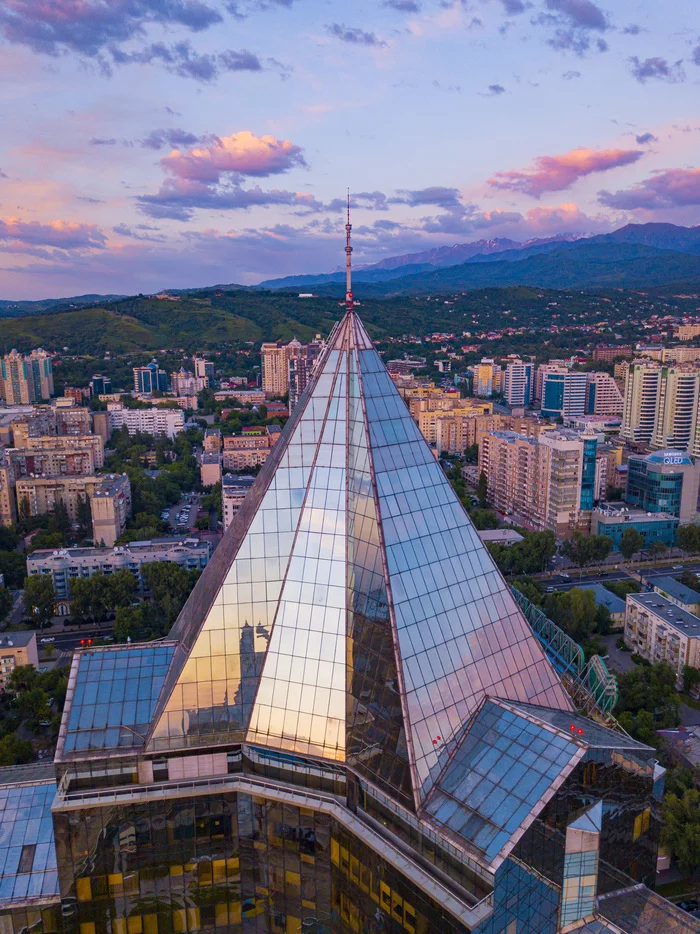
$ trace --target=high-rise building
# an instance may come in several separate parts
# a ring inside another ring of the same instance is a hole
[[[484,397],[490,397],[501,392],[503,387],[502,382],[503,375],[500,367],[493,358],[482,358],[480,363],[470,368],[473,375],[473,391],[475,396]]]
[[[587,515],[593,507],[595,495],[597,439],[595,435],[562,429],[541,432],[536,436],[527,437],[512,431],[494,431],[483,436],[479,448],[479,469],[486,475],[489,500],[496,509],[531,530],[552,529],[561,539],[570,536],[574,530],[585,528],[589,520]]]
[[[195,377],[209,380],[210,385],[213,380],[215,375],[215,365],[214,363],[199,356],[194,356],[193,361]]]
[[[185,371],[183,367],[180,370],[172,373],[170,379],[170,387],[172,392],[178,396],[196,396],[197,393],[209,387],[209,377],[201,377],[190,371]]]
[[[285,395],[289,389],[288,363],[290,354],[289,345],[278,342],[276,343],[263,343],[261,348],[262,364],[262,388],[264,392],[273,395]]]
[[[255,481],[255,477],[236,474],[225,474],[222,478],[222,524],[225,531],[229,528]]]
[[[692,364],[680,364],[673,366],[664,366],[656,362],[636,361],[629,368],[625,382],[625,394],[621,436],[626,440],[645,444],[658,449],[672,449],[700,453],[700,368]]]
[[[4,387],[4,397],[8,405],[28,404],[36,401],[49,400],[54,393],[52,362],[49,354],[40,348],[23,357],[15,348],[3,358],[0,368]]]
[[[115,406],[108,411],[111,432],[125,426],[129,434],[142,433],[153,435],[165,435],[171,439],[184,430],[184,413],[180,410],[156,407],[145,409],[129,409],[119,406]]]
[[[509,406],[520,408],[529,406],[532,400],[532,394],[535,365],[531,362],[525,362],[518,359],[509,361],[506,365],[504,377],[504,390],[505,400]]]
[[[700,463],[696,463],[687,453],[672,449],[663,451],[657,451],[645,456],[639,455],[630,455],[628,462],[628,475],[625,501],[650,513],[667,513],[680,519],[681,523],[693,521],[697,513],[698,491],[700,480]]]
[[[0,814],[0,826],[23,841],[8,852],[3,889],[15,930],[38,924],[26,899],[28,885],[43,898],[40,934],[207,932],[422,934],[553,934],[594,925],[603,933],[618,918],[663,911],[670,925],[684,915],[644,887],[655,875],[662,777],[653,749],[579,713],[409,414],[351,305],[350,312],[334,333],[309,391],[166,640],[76,652],[56,754],[57,788],[45,775],[2,790],[9,804]]]
[[[289,412],[297,405],[302,394],[310,380],[324,344],[319,340],[303,346],[301,352],[290,355],[288,361],[288,378]]]
[[[6,453],[6,449],[0,447],[0,526],[11,526],[15,524],[17,520],[17,516],[14,473],[9,464]]]
[[[623,410],[624,404],[622,395],[613,377],[609,373],[595,372],[587,374],[586,405],[586,413],[598,415],[620,415]]]
[[[549,373],[566,373],[570,368],[570,362],[562,359],[556,359],[539,365],[536,370],[535,377],[533,399],[537,402],[541,402],[543,395],[543,384],[545,376]]]
[[[624,440],[651,445],[654,434],[662,377],[661,368],[658,364],[640,361],[631,364],[626,372],[623,417],[620,435]]]
[[[586,410],[587,373],[564,370],[546,372],[543,377],[542,388],[541,413],[544,417],[555,418],[563,418],[574,416],[583,415]]]
[[[168,380],[167,373],[159,367],[158,362],[154,360],[146,366],[133,368],[134,382],[134,389],[137,393],[148,394],[155,392],[164,392],[168,390]]]
[[[98,374],[93,376],[90,382],[90,388],[93,396],[108,395],[112,393],[112,379]]]

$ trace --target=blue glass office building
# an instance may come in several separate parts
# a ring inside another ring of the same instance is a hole
[[[698,487],[698,471],[691,456],[681,451],[667,450],[654,452],[646,456],[636,455],[629,456],[626,501],[631,504],[651,513],[665,513],[684,520],[693,519],[697,509]]]
[[[189,598],[168,639],[155,643],[81,651],[74,658],[55,762],[55,795],[27,793],[22,830],[12,835],[7,804],[0,825],[9,862],[4,909],[5,932],[100,934],[263,934],[554,934],[558,931],[643,933],[650,916],[665,921],[659,931],[698,932],[700,925],[653,893],[663,776],[652,749],[630,738],[599,712],[597,721],[582,716],[411,418],[359,319],[351,309],[335,330],[313,377],[240,511]]]

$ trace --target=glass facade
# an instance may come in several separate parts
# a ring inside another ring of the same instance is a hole
[[[581,510],[592,510],[594,505],[595,493],[596,460],[597,444],[597,438],[583,438],[583,457],[582,464],[580,506]]]
[[[656,470],[646,458],[630,457],[628,463],[628,476],[626,502],[653,513],[663,513],[680,517],[682,490],[684,476],[682,472],[675,473]]]

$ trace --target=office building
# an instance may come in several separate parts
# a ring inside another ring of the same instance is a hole
[[[108,395],[112,393],[112,382],[111,378],[96,374],[91,379],[90,384],[91,394],[96,397],[103,395]]]
[[[110,575],[122,570],[131,571],[138,582],[138,591],[143,594],[148,592],[142,571],[144,566],[156,562],[170,562],[188,570],[204,570],[211,556],[211,545],[207,542],[183,537],[136,542],[111,548],[68,548],[56,550],[37,550],[27,557],[27,576],[46,574],[51,576],[56,596],[59,601],[69,602],[71,580],[91,577],[95,573]]]
[[[622,414],[624,403],[623,397],[614,379],[609,373],[587,373],[586,402],[586,412],[599,416],[617,416]]]
[[[623,534],[627,528],[633,528],[642,535],[644,550],[657,541],[668,547],[674,546],[679,519],[666,513],[648,513],[642,510],[606,505],[601,505],[593,509],[591,516],[591,535],[605,535],[613,541],[613,551],[619,552]]]
[[[209,381],[209,386],[213,382],[215,374],[215,364],[212,362],[200,356],[195,355],[193,358],[194,372],[196,378],[201,379],[205,379]]]
[[[151,394],[155,392],[165,392],[169,389],[167,373],[160,368],[156,360],[152,360],[148,365],[141,367],[134,367],[133,370],[135,392],[143,394]]]
[[[535,373],[533,401],[541,402],[543,395],[543,385],[545,376],[549,373],[567,373],[571,365],[570,361],[559,359],[555,360],[551,360],[538,366]]]
[[[89,499],[91,508],[93,540],[111,547],[125,530],[127,520],[131,513],[131,492],[128,477],[124,475],[76,476],[49,478],[26,477],[16,481],[16,497],[19,511],[31,516],[44,515],[54,512],[57,504],[61,502],[66,506],[69,518],[74,524],[78,519],[78,504]]]
[[[209,387],[209,377],[201,377],[192,372],[182,369],[172,373],[170,379],[170,389],[176,396],[187,397],[195,396],[201,391]]]
[[[626,646],[653,664],[666,661],[676,673],[678,687],[682,686],[684,666],[700,668],[700,618],[658,593],[653,592],[627,595],[624,636]]]
[[[600,933],[623,913],[635,919],[631,934],[642,934],[636,918],[660,912],[684,934],[682,912],[645,888],[655,877],[663,774],[652,749],[627,736],[597,707],[602,724],[579,714],[557,673],[408,413],[353,309],[332,334],[310,391],[193,592],[168,638],[149,645],[115,646],[76,652],[56,753],[57,787],[46,795],[38,776],[5,794],[12,805],[30,787],[37,823],[15,829],[24,846],[35,846],[48,817],[56,850],[32,872],[36,854],[8,851],[3,886],[15,930],[30,925],[31,908],[17,870],[24,869],[48,911],[41,930],[85,934],[211,931],[335,934],[502,934],[553,934],[595,924]],[[17,806],[0,813],[0,827],[10,840],[10,822],[27,819]]]
[[[222,521],[224,532],[228,529],[239,510],[245,498],[252,487],[255,480],[255,476],[250,476],[230,474],[224,474],[222,481]]]
[[[560,538],[569,537],[574,530],[586,530],[595,495],[597,437],[562,429],[540,432],[537,437],[528,437],[512,431],[496,431],[483,435],[479,450],[479,471],[486,475],[489,501],[495,509],[531,530],[551,529]]]
[[[110,433],[125,426],[129,434],[143,433],[155,436],[164,435],[171,439],[184,430],[184,413],[180,410],[155,407],[148,409],[129,409],[113,404],[108,413],[109,419]]]
[[[583,415],[586,409],[588,374],[569,370],[563,371],[551,371],[544,374],[542,385],[541,416],[549,418],[565,418]]]
[[[506,365],[504,376],[504,389],[505,403],[514,408],[521,408],[529,406],[532,400],[535,365],[531,362],[524,362],[519,359],[509,361]]]
[[[7,682],[15,668],[28,665],[38,668],[38,654],[36,632],[31,631],[19,631],[0,634],[0,692],[5,692]],[[3,905],[0,900],[0,911]]]
[[[698,491],[700,480],[700,464],[687,454],[676,450],[656,451],[648,455],[630,455],[628,462],[627,486],[625,500],[630,504],[652,513],[664,512],[677,517],[682,523],[693,521],[697,513]]]
[[[40,348],[24,356],[14,349],[3,357],[0,367],[4,390],[4,397],[8,405],[29,404],[36,401],[48,400],[54,395],[52,360],[48,354]]]
[[[612,363],[616,360],[622,357],[627,358],[631,358],[633,354],[633,349],[631,345],[620,345],[614,346],[598,345],[593,349],[592,358],[594,362]]]

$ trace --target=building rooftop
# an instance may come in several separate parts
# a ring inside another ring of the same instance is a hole
[[[688,762],[693,766],[700,766],[700,725],[688,727],[680,727],[676,729],[659,730],[658,734],[669,744]]]
[[[596,917],[613,925],[612,930],[624,934],[695,934],[700,931],[700,921],[643,885],[637,885],[623,890],[600,896],[597,900]]]
[[[17,908],[22,904],[57,900],[59,891],[51,805],[55,797],[56,787],[52,766],[41,765],[38,769],[27,766],[0,770],[0,897],[0,909],[6,902]]]
[[[677,450],[654,451],[643,458],[650,464],[668,465],[689,466],[693,466],[694,462],[688,454]]]
[[[56,550],[52,549],[39,549],[27,556],[28,564],[35,563],[42,563],[51,558],[62,559],[93,557],[98,558],[131,554],[137,556],[140,552],[156,550],[166,552],[174,548],[184,548],[193,549],[210,547],[209,543],[203,542],[196,538],[177,536],[150,540],[136,541],[110,548],[88,547],[65,548]]]
[[[692,589],[683,584],[675,578],[671,576],[665,576],[656,578],[651,581],[656,592],[666,595],[686,605],[700,604],[700,592]]]
[[[627,600],[636,602],[655,614],[682,634],[690,638],[700,638],[700,618],[694,615],[656,592],[647,593],[633,594],[628,595]]]
[[[484,543],[493,542],[503,544],[512,544],[520,542],[524,540],[524,536],[514,529],[508,528],[498,528],[500,529],[482,530],[478,532],[479,537]]]
[[[205,453],[202,455],[202,459],[201,463],[206,465],[211,464],[221,464],[221,457],[220,453],[214,452],[209,453]]]
[[[600,584],[581,584],[578,589],[589,590],[593,592],[597,604],[605,606],[611,614],[624,613],[626,605],[625,601]]]
[[[0,651],[9,647],[22,647],[27,646],[36,635],[36,631],[14,631],[12,632],[3,632],[0,638]]]
[[[678,523],[678,518],[670,514],[661,512],[657,513],[651,513],[644,510],[625,506],[621,507],[606,504],[596,507],[594,510],[600,518],[607,519],[614,519],[620,522],[628,522],[632,523],[647,522],[669,521]]]
[[[239,475],[227,473],[222,476],[222,484],[223,488],[240,489],[249,489],[255,481],[256,477],[247,475]]]

